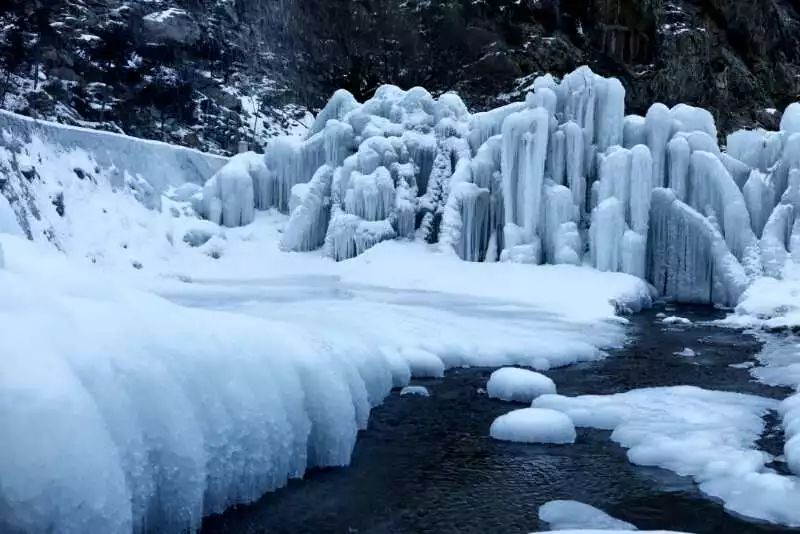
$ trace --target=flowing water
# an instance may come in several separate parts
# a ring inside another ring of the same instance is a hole
[[[481,391],[493,369],[452,369],[443,380],[414,380],[430,389],[431,397],[399,396],[397,390],[372,412],[368,429],[360,434],[350,467],[318,470],[251,505],[234,508],[204,521],[203,532],[340,533],[527,533],[548,527],[537,519],[538,506],[553,499],[572,499],[585,502],[645,529],[670,529],[698,533],[753,533],[800,532],[740,518],[725,512],[722,506],[702,495],[691,480],[657,468],[635,466],[626,460],[626,451],[609,440],[609,432],[579,428],[577,443],[568,446],[516,444],[489,439],[488,429],[495,417],[521,406],[490,399]],[[789,392],[754,382],[746,370],[729,365],[752,360],[760,345],[756,339],[741,332],[697,323],[720,315],[708,308],[670,307],[665,312],[689,318],[696,323],[689,327],[663,325],[657,316],[663,307],[632,316],[630,343],[602,361],[575,365],[547,372],[564,395],[609,394],[642,387],[688,385],[782,398]],[[771,454],[780,454],[783,433],[773,417],[759,445]],[[693,359],[674,355],[687,346],[699,353]],[[783,463],[772,466],[783,471]]]

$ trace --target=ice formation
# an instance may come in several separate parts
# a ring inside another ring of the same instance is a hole
[[[560,444],[573,443],[576,438],[575,426],[569,416],[556,410],[536,408],[524,408],[522,409],[514,410],[495,419],[490,428],[490,436],[498,440],[531,443],[545,443]]]
[[[791,526],[800,526],[800,509],[795,505],[800,497],[800,477],[779,474],[766,466],[773,458],[757,448],[757,442],[764,429],[763,415],[779,406],[775,400],[744,394],[708,390],[687,386],[640,389],[613,395],[587,395],[576,397],[545,395],[533,401],[533,407],[560,411],[572,419],[577,426],[611,430],[611,439],[628,449],[628,459],[637,465],[658,466],[695,479],[703,492],[724,502],[726,509],[745,516]],[[783,404],[783,414],[791,414],[797,403],[790,400]],[[784,423],[792,415],[784,416]]]
[[[508,401],[529,403],[537,396],[548,393],[556,393],[556,385],[550,378],[534,371],[518,368],[507,367],[494,371],[488,380],[486,390],[490,397]]]
[[[625,90],[617,79],[600,77],[584,66],[556,81],[551,75],[538,77],[523,101],[472,115],[454,92],[435,97],[421,88],[380,87],[371,99],[359,104],[348,92],[338,90],[316,119],[305,140],[279,139],[271,143],[257,169],[251,171],[255,209],[275,208],[292,215],[282,245],[285,250],[304,251],[320,248],[334,260],[350,259],[386,239],[420,237],[468,261],[589,264],[600,270],[627,273],[651,281],[662,294],[681,300],[732,305],[746,286],[761,275],[781,277],[787,261],[800,261],[800,227],[798,223],[794,259],[791,253],[791,235],[800,201],[800,103],[788,106],[779,132],[746,129],[728,135],[726,151],[720,148],[715,122],[709,111],[687,105],[653,104],[644,116],[624,114]],[[206,189],[206,215],[225,224],[248,221],[249,190],[230,181],[226,190],[213,182]],[[239,201],[222,201],[229,193],[243,195]],[[241,213],[224,218],[222,206]],[[675,203],[662,191],[671,190]]]
[[[547,523],[549,527],[556,531],[575,529],[585,529],[629,531],[637,530],[636,526],[613,517],[599,509],[581,502],[569,500],[554,500],[546,503],[539,508],[539,519]]]

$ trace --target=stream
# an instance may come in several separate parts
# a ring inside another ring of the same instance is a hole
[[[395,389],[382,406],[373,409],[368,429],[360,434],[350,467],[319,469],[250,505],[237,507],[204,520],[202,532],[339,533],[525,533],[548,529],[538,520],[537,507],[552,499],[572,499],[590,504],[643,529],[665,529],[704,533],[771,533],[800,531],[740,518],[725,511],[721,504],[702,495],[692,480],[662,469],[632,465],[627,459],[626,450],[609,440],[609,432],[582,428],[574,445],[532,445],[496,441],[487,436],[493,419],[521,405],[490,399],[482,391],[493,369],[470,368],[450,370],[443,379],[411,381],[429,388],[431,397],[403,396]],[[729,365],[753,360],[761,345],[753,336],[700,322],[721,317],[721,313],[708,307],[660,306],[631,317],[629,343],[602,361],[578,364],[545,372],[556,382],[560,395],[611,394],[644,387],[684,385],[754,394],[781,399],[790,391],[755,383],[746,370]],[[771,415],[759,447],[774,455],[782,454],[783,436],[777,420]],[[691,318],[692,326],[662,324],[658,313]],[[673,354],[690,346],[699,355],[689,358]],[[785,464],[775,463],[772,468],[785,473]]]

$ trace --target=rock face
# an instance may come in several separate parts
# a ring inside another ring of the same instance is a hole
[[[158,42],[171,42],[193,44],[200,38],[200,29],[198,24],[190,14],[182,9],[170,8],[162,11],[156,11],[144,16],[142,20],[146,38]]]
[[[370,97],[377,87],[388,82],[406,88],[419,85],[435,91],[458,90],[472,110],[486,109],[522,96],[536,76],[547,72],[562,75],[585,63],[599,74],[618,77],[626,88],[626,109],[641,115],[654,100],[671,106],[681,101],[712,110],[721,134],[743,126],[778,127],[779,111],[800,94],[800,5],[794,0],[496,0],[489,2],[366,0],[356,3],[344,0],[151,0],[98,0],[88,3],[71,0],[19,0],[0,13],[0,108],[43,118],[163,140],[229,155],[239,150],[240,141],[260,150],[271,136],[296,126],[306,107],[316,111],[336,88],[346,88],[360,100]]]

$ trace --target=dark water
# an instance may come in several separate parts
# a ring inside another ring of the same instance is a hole
[[[703,497],[690,480],[661,469],[635,466],[627,461],[625,450],[608,440],[608,432],[580,429],[576,444],[565,446],[518,444],[490,440],[487,431],[494,418],[518,406],[493,400],[481,394],[492,369],[453,369],[444,379],[414,381],[428,387],[432,397],[400,397],[396,391],[372,414],[368,430],[361,433],[349,468],[318,470],[249,506],[239,507],[204,520],[203,532],[340,533],[526,533],[547,527],[538,521],[537,507],[552,499],[573,499],[591,504],[642,529],[669,529],[700,533],[767,533],[800,531],[747,521],[725,512],[720,504]],[[689,385],[783,398],[789,392],[755,383],[744,369],[732,368],[728,365],[750,360],[760,347],[755,339],[737,331],[696,324],[690,327],[662,326],[655,314],[665,309],[658,308],[631,318],[631,343],[604,361],[572,366],[548,372],[563,395],[608,394],[649,386]],[[760,445],[769,452],[780,455],[783,435],[772,419]],[[698,321],[716,318],[714,310],[679,307],[665,311]],[[696,358],[683,358],[672,354],[689,346],[700,353]]]

